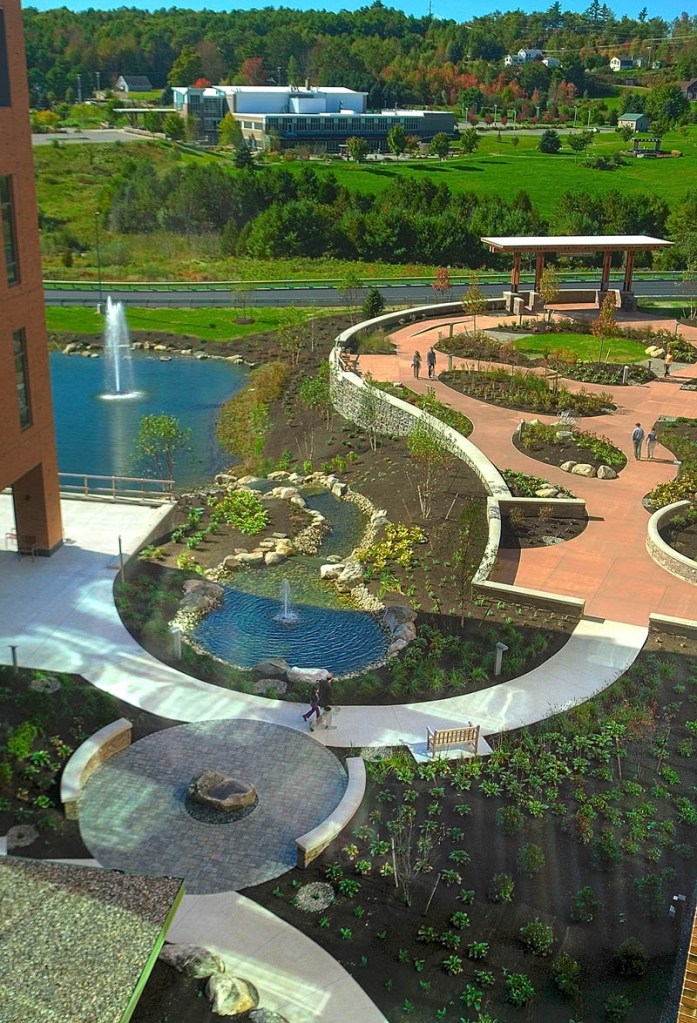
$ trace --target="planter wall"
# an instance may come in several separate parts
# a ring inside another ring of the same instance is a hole
[[[673,575],[691,583],[697,583],[697,563],[676,551],[663,540],[660,535],[660,529],[664,527],[678,514],[690,506],[692,502],[686,501],[680,501],[666,506],[655,512],[649,519],[646,547],[654,561]]]

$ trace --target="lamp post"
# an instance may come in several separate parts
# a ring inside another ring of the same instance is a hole
[[[573,126],[575,130],[577,123],[578,110],[578,106],[574,105],[574,119]]]
[[[100,234],[99,229],[100,213],[98,210],[95,214],[95,231],[96,249],[97,267],[98,289],[99,300],[97,310],[101,314],[102,309],[103,295],[102,288],[101,265],[100,242]]]

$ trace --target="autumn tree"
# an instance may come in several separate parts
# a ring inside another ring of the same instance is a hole
[[[614,292],[608,292],[605,297],[600,308],[597,318],[592,322],[591,327],[592,334],[599,339],[599,347],[598,362],[602,361],[603,343],[608,340],[616,334],[616,300]]]
[[[360,276],[355,270],[351,270],[337,283],[337,287],[342,293],[352,323],[355,323],[355,314],[359,304],[360,292],[365,286],[364,282]]]
[[[264,60],[260,57],[253,57],[244,60],[240,68],[240,77],[243,81],[243,84],[252,85],[265,85],[269,76],[264,66]]]
[[[479,276],[477,273],[470,275],[468,288],[462,298],[462,304],[465,315],[473,317],[473,331],[476,332],[476,326],[477,316],[483,314],[487,309],[487,299],[481,288]]]
[[[448,268],[439,268],[436,273],[436,277],[432,284],[432,288],[440,298],[445,299],[451,294],[453,286]]]
[[[555,266],[551,264],[547,264],[543,271],[540,283],[540,294],[545,308],[558,300],[560,289],[559,275]],[[551,320],[551,309],[549,309],[547,318]]]
[[[167,82],[170,87],[181,86],[181,87],[190,86],[198,79],[203,78],[203,69],[200,54],[191,46],[184,46],[173,64],[167,77]]]

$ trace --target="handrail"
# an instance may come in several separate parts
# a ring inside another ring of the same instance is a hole
[[[174,481],[170,479],[160,479],[113,476],[85,473],[74,473],[58,472],[59,486],[62,493],[91,497],[132,498],[147,498],[152,499],[165,497],[169,500],[174,500]],[[134,486],[134,484],[145,484],[145,486]],[[78,481],[71,484],[70,480]]]

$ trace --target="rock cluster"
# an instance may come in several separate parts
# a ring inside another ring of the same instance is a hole
[[[258,990],[250,981],[228,973],[223,958],[203,947],[179,944],[165,944],[159,956],[160,960],[191,979],[198,980],[207,979],[205,993],[211,1004],[212,1013],[225,1017],[241,1017],[255,1023],[287,1023],[286,1018],[273,1010],[260,1007]]]
[[[416,614],[412,609],[397,605],[385,607],[381,617],[382,624],[390,633],[390,641],[387,651],[387,658],[393,658],[404,649],[416,638],[416,628],[415,624]]]
[[[578,463],[572,460],[563,463],[560,468],[564,471],[576,475],[589,478],[609,479],[613,479],[617,478],[617,472],[609,466],[603,464],[597,468],[591,464],[585,463]],[[538,496],[548,496],[546,495],[541,495],[538,491]]]

